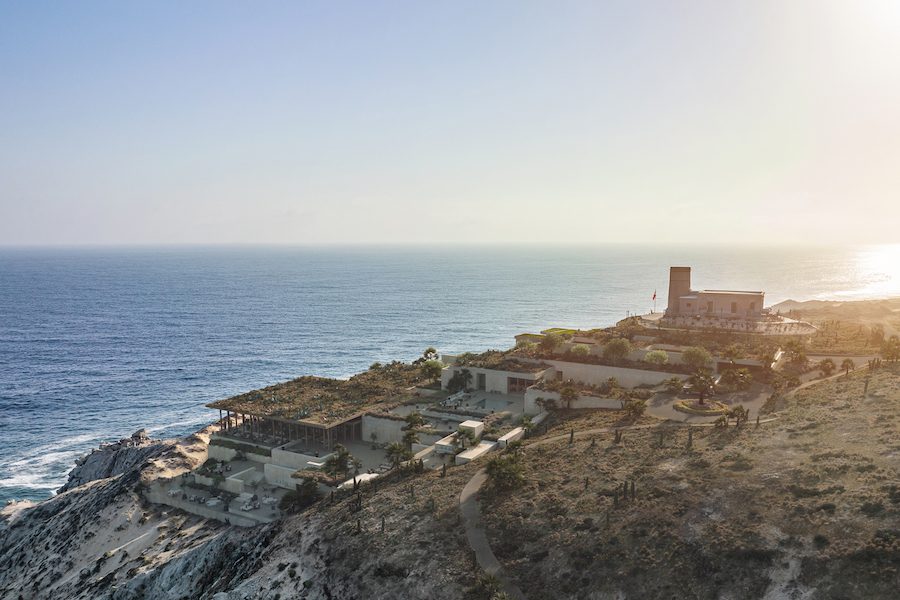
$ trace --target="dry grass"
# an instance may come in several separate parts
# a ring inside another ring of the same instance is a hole
[[[894,598],[900,584],[900,369],[893,367],[873,374],[867,398],[863,398],[864,373],[831,381],[800,391],[777,421],[760,427],[694,429],[692,449],[687,449],[687,431],[670,432],[661,447],[655,430],[627,432],[623,444],[613,444],[611,436],[598,436],[593,445],[589,439],[524,447],[527,484],[520,492],[503,496],[486,495],[483,512],[496,553],[531,599],[603,597],[680,598],[745,598],[790,597],[791,593],[815,590],[815,598]],[[636,499],[616,502],[615,493],[624,481],[635,481]]]
[[[355,511],[353,499],[349,498],[332,505],[326,500],[318,508],[326,524],[324,541],[330,555],[325,558],[335,572],[334,576],[348,582],[363,597],[390,595],[397,597],[419,598],[432,597],[470,599],[482,598],[476,582],[480,571],[476,568],[459,518],[458,497],[463,487],[481,465],[471,464],[449,469],[445,478],[437,471],[388,478],[377,483],[377,488],[367,487],[362,494],[362,510]]]
[[[791,311],[792,316],[811,322],[818,327],[820,331],[810,340],[810,351],[825,353],[839,351],[845,353],[867,353],[878,352],[880,344],[872,338],[873,328],[882,327],[887,337],[900,333],[900,298],[892,299],[843,302],[823,301],[793,302],[788,301],[775,306],[785,313]]]
[[[212,408],[241,412],[258,416],[265,416],[320,423],[343,419],[365,410],[396,404],[411,396],[406,391],[410,386],[430,381],[423,375],[421,366],[396,362],[369,369],[346,380],[306,376],[242,394],[206,405]]]

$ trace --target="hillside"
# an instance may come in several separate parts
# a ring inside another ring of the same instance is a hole
[[[44,502],[12,504],[0,511],[0,600],[71,599],[204,599],[229,600],[293,598],[324,599],[370,598],[375,599],[414,598],[456,599],[483,598],[458,521],[456,497],[475,466],[451,470],[444,479],[439,472],[388,476],[377,487],[364,489],[359,507],[353,497],[323,501],[311,509],[268,526],[252,528],[230,527],[145,502],[139,493],[141,486],[158,476],[170,476],[200,463],[205,457],[206,432],[181,440],[164,441],[130,438],[91,453],[80,462],[62,493]]]
[[[684,428],[646,416],[630,420],[617,411],[556,411],[518,451],[525,484],[513,491],[482,488],[479,505],[489,545],[504,567],[502,574],[531,600],[577,598],[894,598],[900,582],[900,364],[888,363],[872,373],[865,369],[814,383],[782,398],[776,415],[758,425]],[[364,487],[359,495],[343,494],[273,524],[252,528],[230,527],[145,502],[140,489],[158,476],[172,477],[205,461],[209,428],[183,440],[153,441],[139,434],[97,450],[81,460],[59,495],[40,504],[13,504],[0,511],[0,599],[288,599],[497,599],[496,582],[477,567],[466,534],[473,521],[460,518],[459,495],[485,462],[424,473],[391,473]],[[618,444],[608,428],[628,427]]]
[[[657,429],[627,432],[622,444],[614,444],[611,435],[578,439],[570,447],[567,435],[549,444],[536,439],[521,451],[526,484],[514,493],[485,492],[482,509],[492,545],[510,575],[532,600],[556,598],[894,598],[900,586],[900,389],[900,367],[893,365],[874,374],[864,395],[866,373],[859,372],[800,390],[775,421],[756,426],[694,429],[689,449],[686,429],[669,430],[660,448]],[[625,481],[634,482],[634,499],[624,497],[616,492]]]

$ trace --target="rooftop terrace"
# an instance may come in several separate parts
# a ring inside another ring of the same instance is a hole
[[[495,350],[490,350],[479,354],[467,353],[458,355],[455,359],[455,365],[462,367],[482,368],[502,371],[528,373],[536,373],[547,369],[551,365],[520,360],[519,358],[507,352]]]
[[[209,408],[232,411],[256,416],[277,418],[320,425],[328,425],[342,421],[375,408],[387,408],[410,397],[409,387],[427,382],[420,366],[396,362],[371,368],[346,380],[312,376],[305,376],[207,404]]]

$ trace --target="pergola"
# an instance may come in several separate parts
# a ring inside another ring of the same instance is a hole
[[[332,423],[320,423],[304,420],[294,420],[280,417],[266,416],[237,411],[219,409],[221,432],[234,437],[262,441],[268,438],[275,440],[279,445],[302,440],[308,448],[319,447],[330,451],[338,442],[358,440],[362,438],[362,412]]]

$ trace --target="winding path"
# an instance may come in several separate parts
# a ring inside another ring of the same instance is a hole
[[[474,553],[478,565],[486,572],[496,577],[504,590],[513,600],[526,600],[525,594],[506,574],[501,564],[491,549],[482,521],[477,495],[487,480],[487,475],[483,467],[467,483],[459,496],[460,511],[468,542]],[[624,430],[652,429],[660,424],[646,424],[614,428],[608,427],[589,429],[575,432],[575,437],[613,432],[615,429]],[[537,440],[527,446],[541,445],[567,439],[572,435],[568,433]]]
[[[527,600],[525,595],[515,582],[510,579],[492,550],[483,525],[477,496],[487,479],[486,471],[482,467],[466,484],[460,494],[459,501],[460,512],[468,542],[475,555],[478,565],[486,572],[496,577],[504,590],[513,600]],[[691,427],[712,427],[715,423],[687,423],[660,419],[660,423],[615,427],[605,427],[574,431],[574,437],[580,438],[584,436],[611,433],[617,430],[636,430],[657,428],[665,424],[672,428]],[[790,398],[797,392],[817,384],[844,376],[842,371],[831,376],[812,380],[804,383],[785,394],[785,398]],[[570,437],[570,432],[536,440],[527,446],[542,445],[564,440]],[[762,424],[777,420],[777,416],[758,421]],[[855,370],[867,369],[869,365],[863,365]]]
[[[478,565],[486,572],[496,577],[504,590],[513,600],[527,600],[525,595],[515,582],[510,579],[492,550],[483,525],[477,495],[487,480],[486,468],[481,468],[466,484],[460,494],[459,501],[460,511],[468,542],[475,555]],[[611,433],[617,430],[627,431],[658,428],[665,423],[669,423],[671,428],[696,427],[713,427],[713,423],[688,424],[669,421],[660,421],[660,423],[615,427],[606,427],[575,431],[574,437],[579,438],[590,435]],[[547,444],[568,439],[572,433],[566,433],[536,440],[527,447]],[[766,423],[776,420],[774,416],[759,423]]]

